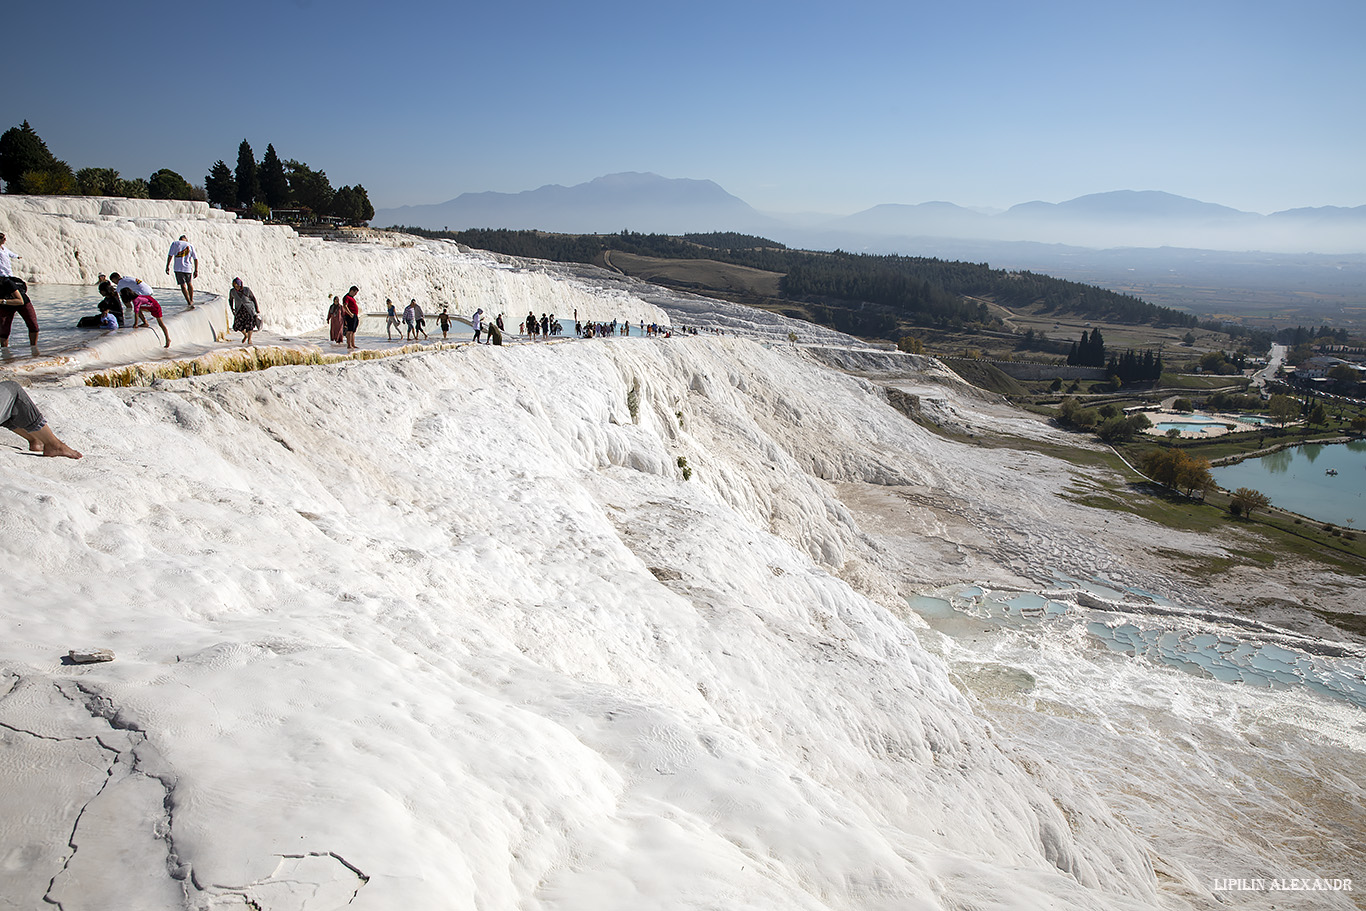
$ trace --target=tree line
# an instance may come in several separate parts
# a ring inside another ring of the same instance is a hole
[[[469,246],[515,256],[563,262],[601,263],[604,252],[615,251],[671,259],[707,259],[781,274],[780,291],[783,298],[805,304],[816,320],[863,336],[899,338],[902,324],[945,328],[985,327],[997,324],[981,297],[1009,306],[1036,306],[1047,312],[1067,311],[1121,322],[1195,326],[1196,317],[1168,308],[1158,307],[1131,296],[1033,273],[996,270],[983,263],[969,263],[918,257],[793,250],[770,239],[730,232],[676,236],[625,231],[616,234],[582,235],[501,229],[475,229],[453,232],[394,226],[398,230],[429,237],[448,238]]]
[[[248,141],[244,138],[239,145],[235,168],[231,168],[221,159],[215,162],[205,180],[207,201],[228,208],[252,210],[298,209],[304,218],[322,216],[337,218],[350,222],[367,222],[375,216],[365,187],[359,184],[334,189],[324,171],[314,170],[304,163],[293,159],[281,160],[272,144],[268,144],[264,155],[258,163]]]
[[[330,216],[352,222],[366,222],[375,215],[365,188],[359,184],[333,189],[325,173],[294,160],[281,161],[271,144],[258,163],[246,139],[239,145],[236,170],[229,169],[222,159],[214,164],[201,187],[169,168],[158,169],[147,178],[123,178],[115,168],[89,167],[74,171],[68,163],[57,158],[27,120],[0,135],[0,178],[9,194],[106,196],[136,198],[198,200],[245,211],[259,217],[267,217],[273,208],[299,208],[304,215]]]
[[[165,168],[155,171],[147,178],[123,178],[115,168],[89,167],[73,171],[69,164],[55,156],[26,120],[21,124],[0,134],[0,178],[7,194],[108,196],[161,199],[205,199],[203,190],[193,186],[175,171]]]
[[[1163,369],[1162,359],[1147,348],[1141,354],[1129,348],[1123,355],[1107,352],[1101,331],[1098,327],[1089,333],[1084,330],[1078,342],[1073,342],[1067,356],[1066,364],[1076,366],[1102,367],[1110,378],[1116,379],[1124,386],[1143,385],[1156,383],[1160,379]]]

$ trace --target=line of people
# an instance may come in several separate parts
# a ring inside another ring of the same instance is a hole
[[[360,289],[352,285],[345,296],[334,296],[326,314],[330,338],[334,344],[344,344],[348,350],[357,348],[355,337],[362,311],[356,297]],[[431,340],[427,330],[427,314],[414,297],[401,313],[391,298],[385,298],[386,339],[391,342],[395,340],[395,332],[400,341]],[[474,341],[501,346],[504,327],[502,314],[491,320],[483,309],[479,307],[469,320],[474,332]],[[436,317],[442,340],[447,340],[455,320],[447,305],[442,305]]]

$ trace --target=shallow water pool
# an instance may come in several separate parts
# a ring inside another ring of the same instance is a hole
[[[38,356],[58,354],[86,345],[111,333],[98,329],[81,329],[76,327],[78,320],[86,315],[98,315],[98,304],[101,297],[94,285],[46,284],[29,283],[28,292],[37,313],[39,327]],[[28,344],[27,327],[17,315],[12,326],[6,358],[20,358],[35,356]],[[178,289],[153,286],[154,296],[162,305],[166,317],[184,310],[184,300]],[[218,301],[219,296],[196,289],[196,304]],[[131,309],[127,308],[125,319],[125,328],[113,332],[150,331],[145,329],[132,330]]]

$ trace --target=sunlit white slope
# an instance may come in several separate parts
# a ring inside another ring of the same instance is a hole
[[[9,632],[0,643],[0,873],[9,907],[138,908],[193,908],[477,908],[634,909],[649,908],[1151,908],[1161,901],[1145,846],[1086,790],[982,721],[901,619],[836,575],[874,575],[875,557],[821,475],[948,483],[969,470],[943,461],[948,449],[886,404],[868,383],[823,369],[795,350],[706,338],[463,349],[360,363],[197,378],[133,390],[42,389],[42,403],[64,437],[89,453],[78,463],[0,453],[0,580]],[[79,668],[58,663],[70,647],[109,646],[118,660]]]
[[[428,310],[447,304],[453,313],[468,315],[481,307],[492,314],[505,313],[514,326],[530,310],[571,318],[576,309],[584,320],[628,319],[633,322],[668,322],[661,310],[628,294],[557,276],[547,268],[509,265],[490,255],[464,251],[453,243],[389,234],[372,234],[366,242],[344,243],[297,235],[291,228],[244,220],[202,203],[86,197],[0,196],[0,227],[8,236],[7,245],[20,255],[16,271],[30,281],[58,283],[94,283],[99,272],[138,276],[154,286],[174,286],[165,269],[170,242],[185,233],[200,257],[198,287],[225,296],[233,277],[243,277],[261,301],[271,331],[293,333],[320,327],[332,296],[345,294],[352,284],[360,288],[358,299],[366,312],[383,312],[386,297],[402,308],[412,298]]]

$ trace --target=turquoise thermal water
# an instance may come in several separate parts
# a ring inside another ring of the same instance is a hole
[[[1229,490],[1245,487],[1257,490],[1269,497],[1274,505],[1318,520],[1344,526],[1366,527],[1366,440],[1336,444],[1306,444],[1231,465],[1214,468],[1211,473],[1216,483]]]

